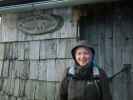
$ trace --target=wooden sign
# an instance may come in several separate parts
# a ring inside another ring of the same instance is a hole
[[[25,17],[22,19],[18,20],[17,28],[24,33],[26,33],[32,35],[37,35],[42,34],[49,33],[53,32],[57,30],[62,26],[64,22],[62,17],[61,16],[53,15],[43,14],[45,15],[37,15],[36,13],[36,15]]]

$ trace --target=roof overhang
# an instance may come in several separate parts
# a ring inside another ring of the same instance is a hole
[[[23,0],[23,3],[22,1],[14,0],[14,2],[11,1],[13,0],[7,0],[8,2],[5,2],[6,0],[5,1],[3,0],[2,0],[0,5],[0,13],[5,12],[17,12],[24,11],[28,11],[36,9],[46,9],[50,8],[63,7],[72,6],[84,4],[103,2],[108,2],[117,1],[121,1],[119,0]],[[3,5],[2,3],[3,2]]]

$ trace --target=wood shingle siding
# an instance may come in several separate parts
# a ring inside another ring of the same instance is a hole
[[[30,12],[14,13],[4,13],[2,16],[2,20],[0,36],[0,100],[58,100],[58,92],[60,82],[63,78],[64,70],[65,69],[73,63],[73,62],[71,58],[71,48],[75,45],[77,36],[77,27],[76,22],[73,21],[71,8],[63,8],[61,9],[49,9],[45,11],[40,11],[40,14],[44,14],[44,12],[48,14],[53,14],[61,16],[63,19],[63,26],[54,32],[41,34],[42,35],[32,35],[22,32],[18,27],[18,22],[27,17],[33,17],[33,13],[38,13],[35,11]],[[37,16],[37,14],[34,15]]]

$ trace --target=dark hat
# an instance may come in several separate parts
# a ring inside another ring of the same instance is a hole
[[[72,47],[71,53],[73,58],[75,59],[75,50],[80,47],[84,47],[90,49],[92,51],[93,57],[95,54],[95,50],[91,47],[93,46],[90,46],[87,40],[80,40],[82,41],[78,41],[76,45],[75,45],[73,49]]]

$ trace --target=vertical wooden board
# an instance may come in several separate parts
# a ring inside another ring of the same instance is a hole
[[[14,93],[15,83],[15,79],[8,79],[9,81],[9,90],[8,88],[9,92],[9,95],[13,95]]]
[[[72,21],[72,17],[71,19],[67,20],[64,19],[64,24],[60,31],[58,32],[62,34],[60,34],[61,36],[59,37],[64,38],[70,38],[68,37],[72,38],[70,37],[76,37],[76,30],[77,32],[76,27],[77,29],[76,23],[75,25]]]
[[[25,94],[24,95],[25,83],[27,81],[19,79],[15,79],[14,82],[14,89],[13,96],[20,97],[24,96]]]
[[[17,28],[17,41],[25,41],[27,37],[27,35],[19,30]]]
[[[29,66],[29,62],[27,61],[16,61],[14,62],[15,64],[15,75],[17,78],[26,79],[29,77],[29,73],[30,71]]]
[[[30,52],[29,53],[30,59],[39,59],[39,55],[40,51],[39,53],[40,47],[40,41],[33,41],[31,42],[30,43]]]
[[[39,75],[38,73],[39,69],[39,62],[37,61],[30,61],[30,71],[29,78],[32,79],[38,79],[39,78],[38,74]]]
[[[72,57],[71,54],[71,50],[74,46],[76,44],[76,40],[74,39],[60,39],[56,42],[58,42],[57,45],[57,58],[71,58]]]
[[[20,60],[24,60],[24,43],[23,42],[19,42],[18,44],[17,42],[18,53],[17,51],[18,55],[18,58],[16,59]]]
[[[56,67],[55,65],[56,69],[57,81],[61,81],[63,78],[64,76],[65,78],[66,70],[67,68],[73,66],[73,60],[71,59],[63,59],[61,60],[56,60]]]
[[[10,64],[9,60],[5,60],[7,61],[3,61],[2,76],[3,77],[8,77],[9,75],[9,71],[8,73],[9,69],[8,71],[9,67],[9,62]]]
[[[60,83],[56,83],[56,88],[55,97],[56,95],[55,100],[60,100],[59,94],[60,92]]]
[[[9,59],[10,57],[10,44],[9,43],[5,43],[5,49],[4,53],[5,51],[4,55],[4,59]]]
[[[56,68],[57,74],[56,72],[57,76],[57,81],[61,81],[64,76],[65,72],[64,74],[66,67],[65,60],[56,60]]]
[[[17,100],[17,97],[13,96],[10,96],[9,99],[12,100]]]
[[[57,41],[55,40],[44,40],[46,41],[41,41],[40,54],[40,59],[54,58],[56,58],[57,52]]]
[[[12,54],[11,59],[17,59],[18,57],[18,52],[17,43],[13,43],[11,44],[12,46]]]
[[[55,100],[55,99],[56,95],[55,97],[56,89],[56,83],[52,82],[47,82],[47,100]]]
[[[24,45],[24,59],[29,59],[30,47],[30,43],[29,42],[25,42]]]
[[[36,87],[36,83],[37,85],[36,81],[29,80],[26,82],[25,89],[25,97],[27,97],[27,100],[34,100],[35,99]]]
[[[122,17],[120,10],[120,8],[116,8],[115,11],[114,19],[115,17],[113,28],[113,40],[114,38],[113,43],[113,48],[114,46],[113,51],[113,60],[114,58],[113,63],[114,64],[113,71],[114,73],[118,72],[121,68],[123,68],[122,56],[123,50],[123,46],[124,38],[123,34],[121,30],[121,25],[122,19],[121,15]],[[113,92],[114,98],[118,100],[126,100],[127,91],[125,89],[125,85],[127,84],[123,83],[124,77],[123,79],[123,74],[119,75],[113,82],[113,90],[114,88]]]
[[[0,95],[0,100],[9,100],[9,97],[5,95]]]
[[[112,27],[113,29],[113,25],[112,21],[113,23],[113,19],[112,15],[108,16],[109,15],[105,16],[105,31],[104,29],[105,35],[105,53],[104,51],[105,55],[105,60],[104,58],[105,62],[104,60],[105,64],[104,62],[104,68],[108,75],[108,76],[112,76],[113,66],[113,33],[112,35],[113,32]]]
[[[2,20],[3,20],[2,16],[0,16],[0,41],[2,41]]]
[[[14,84],[14,90],[13,95],[15,96],[19,96],[19,88],[20,90],[19,83],[20,85],[19,81],[21,80],[18,79],[13,80],[15,81]]]
[[[6,93],[8,93],[7,90],[8,92],[9,84],[9,80],[8,79],[4,79],[3,82],[3,86],[2,91]]]
[[[50,11],[54,14],[58,15],[62,17],[64,21],[64,24],[61,29],[56,32],[60,33],[60,37],[58,38],[63,38],[76,37],[76,27],[77,27],[75,23],[74,25],[74,22],[72,20],[73,17],[72,12],[72,8],[70,7],[66,7],[65,9],[65,7],[61,9],[53,9]]]
[[[47,81],[56,81],[57,79],[57,74],[56,70],[55,66],[56,68],[55,64],[55,60],[47,60],[46,64],[47,68]]]
[[[7,94],[12,95],[13,95],[14,89],[14,79],[10,79],[8,78],[9,79],[4,79],[3,87],[2,91]]]
[[[38,80],[38,83],[36,87],[35,98],[37,100],[47,100],[47,83],[45,82],[40,82],[42,81],[39,82]]]
[[[101,67],[104,68],[104,65],[105,61],[104,63],[105,57],[104,59],[105,55],[105,35],[104,31],[105,25],[105,16],[100,16],[100,15],[96,17],[96,22],[97,20],[96,27],[97,27],[96,30],[97,30],[97,34],[95,35],[98,35],[94,37],[98,39],[95,39],[95,40],[98,44],[98,62]]]
[[[5,47],[3,43],[1,43],[0,46],[0,58],[1,60],[4,59]]]
[[[15,62],[14,61],[10,61],[9,66],[10,66],[9,69],[9,77],[11,78],[15,78],[16,76],[16,75]]]
[[[2,77],[2,73],[3,69],[2,71],[3,67],[3,61],[0,61],[0,77]]]
[[[10,14],[12,13],[8,14],[6,13],[1,16],[3,16],[2,25],[2,35],[3,33],[2,37],[3,41],[16,41],[16,33],[17,35],[16,23],[17,15],[14,13]]]
[[[47,69],[46,62],[48,61],[39,61],[39,67],[38,65],[39,69],[38,73],[39,75],[37,76],[39,76],[38,80],[47,80]]]
[[[15,64],[15,74],[16,76],[15,77],[19,78],[23,78],[24,76],[24,71],[23,73],[24,68],[24,64],[23,61],[16,61],[14,62]]]

